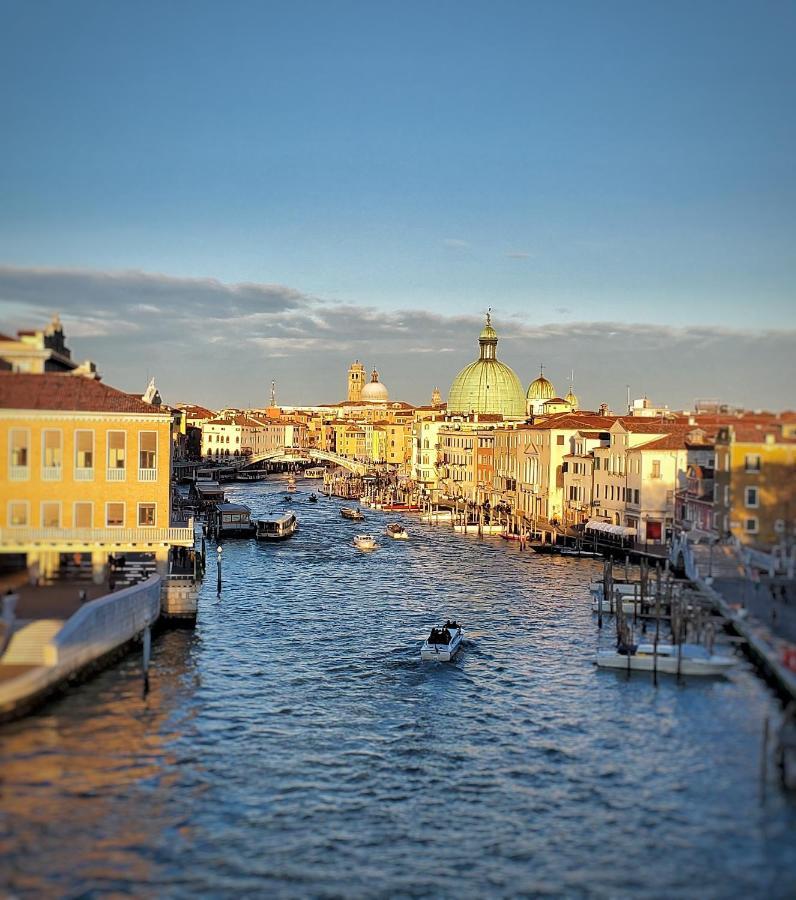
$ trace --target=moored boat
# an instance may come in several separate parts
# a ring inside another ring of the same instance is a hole
[[[341,516],[344,518],[355,521],[362,521],[365,517],[359,508],[346,507],[342,507],[340,511]]]
[[[395,522],[387,525],[384,532],[390,537],[396,540],[407,540],[409,536],[405,528],[399,523]]]
[[[463,638],[463,629],[455,621],[447,620],[444,626],[432,628],[429,637],[423,644],[421,648],[421,660],[450,661],[460,649]]]
[[[368,551],[378,549],[378,545],[373,536],[368,534],[362,534],[354,537],[353,544],[357,549]]]
[[[274,541],[281,540],[291,537],[298,530],[298,523],[295,514],[291,513],[288,513],[276,519],[271,520],[263,519],[258,519],[256,523],[255,536],[256,540]]]
[[[292,476],[288,478],[287,486],[286,490],[289,492],[294,492],[296,489],[296,479]]]
[[[658,673],[698,676],[712,676],[723,675],[735,666],[737,661],[731,657],[711,653],[702,645],[684,643],[679,645],[663,644],[642,643],[636,646],[598,652],[594,661],[598,667],[651,672],[656,669]]]
[[[217,503],[210,512],[208,519],[210,527],[220,539],[230,537],[251,536],[253,525],[250,518],[251,512],[250,508],[244,504],[228,503]]]

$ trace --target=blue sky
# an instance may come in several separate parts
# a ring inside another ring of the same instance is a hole
[[[38,307],[60,308],[60,282],[48,278],[49,295],[30,296],[41,269],[94,273],[145,272],[173,278],[278,285],[316,299],[385,315],[416,310],[474,318],[491,304],[499,320],[535,326],[617,322],[687,330],[704,326],[789,335],[796,326],[796,97],[796,6],[791,3],[266,3],[64,3],[2,2],[0,36],[0,263],[14,268],[14,290],[0,280],[1,325],[25,327]],[[99,339],[89,346],[112,381],[134,377],[133,360],[117,354],[114,334],[91,335],[90,311],[74,308],[72,333]],[[271,366],[283,379],[313,389],[306,354],[326,385],[332,361],[318,344]],[[531,339],[512,361],[527,381],[547,348]],[[414,365],[406,399],[424,399],[428,379],[455,375]],[[643,388],[649,393],[685,403],[665,374]],[[585,367],[576,344],[559,347],[561,372]],[[625,393],[587,367],[584,375],[614,402]],[[357,350],[355,335],[329,335],[328,349]],[[389,350],[362,335],[371,358]],[[173,390],[187,389],[172,372]],[[762,367],[771,358],[760,341]],[[215,385],[224,384],[222,358]],[[26,270],[31,284],[18,288]]]

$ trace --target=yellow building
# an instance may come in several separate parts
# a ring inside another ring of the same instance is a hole
[[[172,414],[89,378],[64,374],[24,374],[4,372],[0,374],[0,553],[26,554],[29,567],[37,564],[42,575],[57,570],[61,553],[91,553],[97,576],[112,552],[154,552],[162,568],[171,545],[194,546],[193,527],[172,527],[170,498]]]
[[[720,534],[734,534],[742,543],[765,549],[778,546],[790,552],[796,543],[796,421],[779,421],[772,419],[721,426],[716,437],[714,526]]]

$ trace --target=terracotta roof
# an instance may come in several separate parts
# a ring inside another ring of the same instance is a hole
[[[0,341],[18,342],[16,338],[7,335],[3,333],[0,333]]]
[[[216,424],[230,426],[232,425],[255,428],[263,428],[265,424],[244,414],[238,414],[238,415],[212,419],[203,423],[206,425]]]
[[[612,416],[602,416],[595,414],[578,415],[576,412],[555,417],[546,418],[527,427],[537,430],[555,430],[559,429],[574,430],[579,430],[583,428],[594,428],[598,426],[603,426],[602,431],[608,431],[618,417]]]
[[[686,450],[685,434],[681,431],[668,434],[656,439],[629,449],[629,453],[638,450]]]
[[[168,412],[163,411],[121,391],[93,379],[66,373],[29,374],[0,372],[0,408],[11,409],[63,411],[87,411],[156,414],[168,416]]]
[[[178,404],[176,408],[185,412],[188,417],[195,418],[205,418],[210,419],[216,416],[214,412],[198,405],[188,404]]]

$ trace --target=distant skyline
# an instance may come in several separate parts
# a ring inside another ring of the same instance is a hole
[[[0,328],[39,327],[60,310],[75,354],[95,357],[109,383],[134,390],[154,373],[167,401],[263,403],[273,377],[284,403],[341,400],[346,366],[355,356],[379,367],[394,398],[426,403],[435,384],[445,393],[457,371],[476,354],[477,323],[491,305],[501,339],[498,352],[528,384],[542,361],[562,393],[571,368],[583,402],[624,406],[625,389],[674,406],[689,406],[698,395],[772,409],[796,406],[796,124],[794,104],[796,7],[793,3],[367,3],[26,3],[0,2]]]

